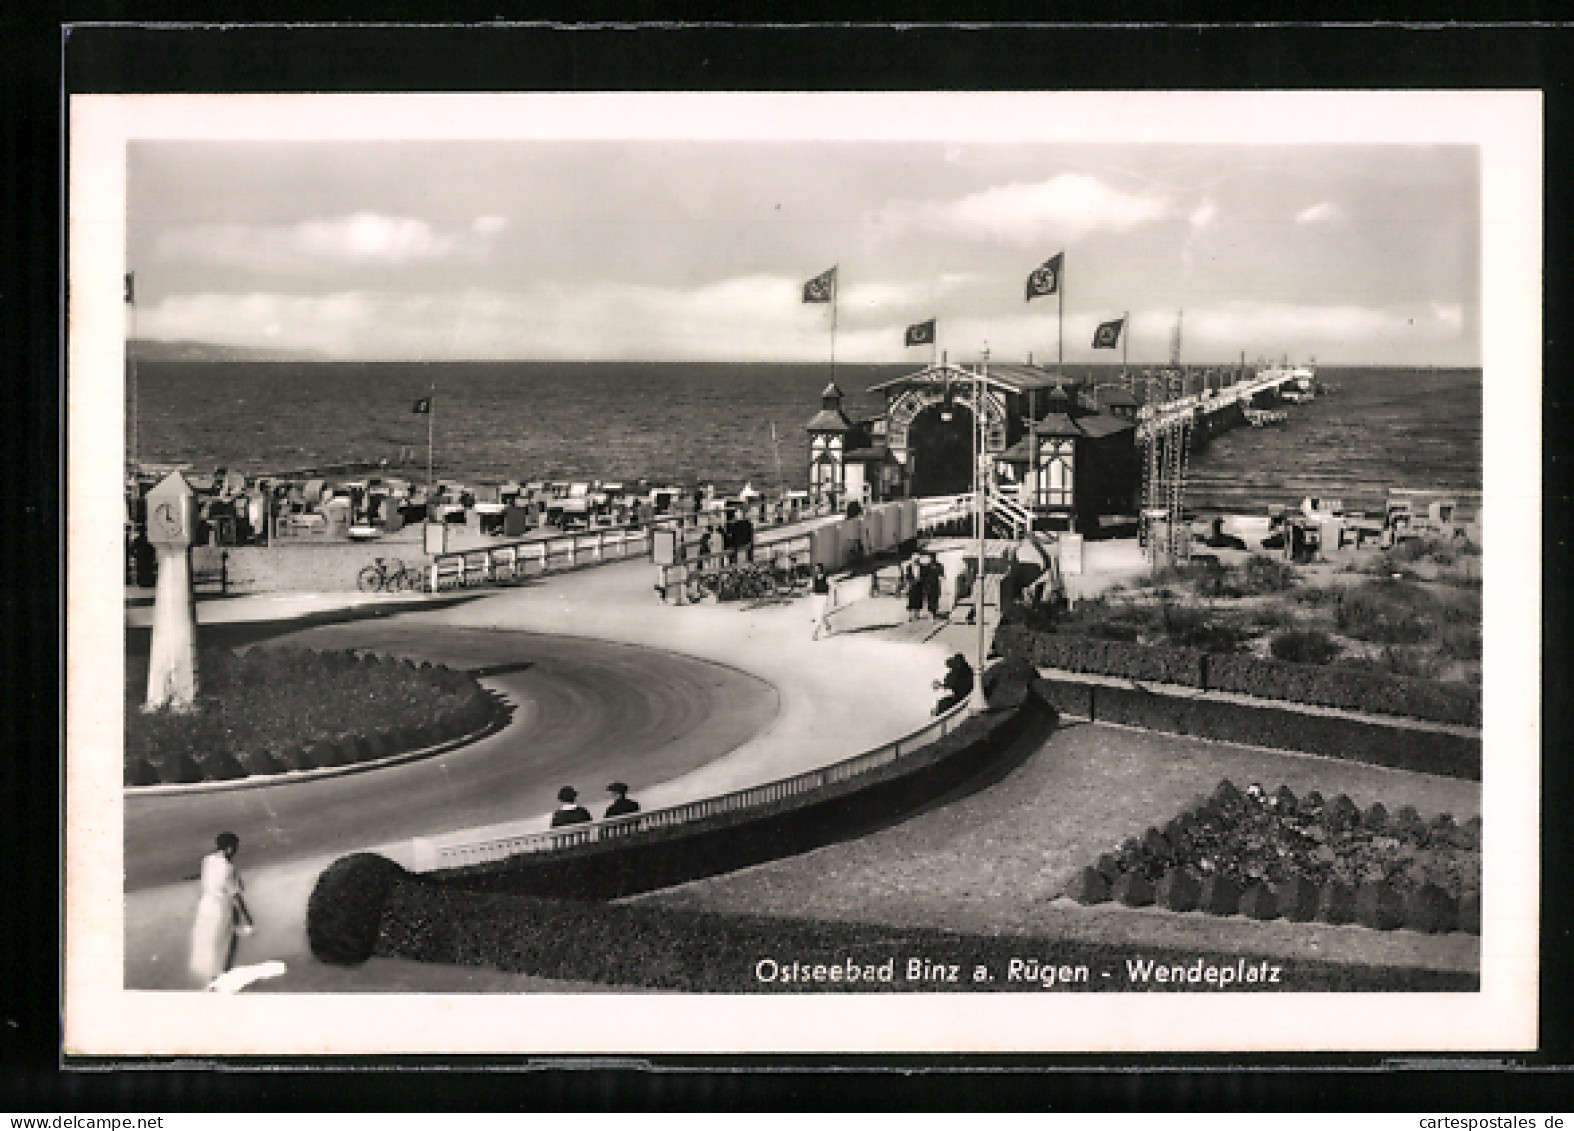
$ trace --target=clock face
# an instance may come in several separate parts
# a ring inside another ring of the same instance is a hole
[[[155,520],[161,533],[169,537],[175,537],[180,535],[183,529],[180,511],[174,504],[166,502],[159,505],[155,512]]]

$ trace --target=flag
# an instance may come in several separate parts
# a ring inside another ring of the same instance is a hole
[[[1063,261],[1063,253],[1058,253],[1028,275],[1026,286],[1026,300],[1030,301],[1036,297],[1051,295],[1058,292]]]
[[[135,304],[134,287],[134,272],[127,272],[124,276],[124,302],[128,304]]]
[[[911,347],[916,345],[931,344],[935,343],[935,335],[936,319],[932,319],[908,326],[905,332],[905,347]]]
[[[412,413],[417,414],[430,414],[431,410],[431,397],[423,397],[414,402],[412,409]]]
[[[1098,324],[1092,343],[1092,348],[1097,349],[1108,348],[1112,349],[1117,346],[1123,329],[1124,318]]]
[[[824,303],[832,301],[835,289],[837,268],[833,267],[804,284],[802,302],[807,303]]]

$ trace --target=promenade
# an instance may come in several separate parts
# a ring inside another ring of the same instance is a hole
[[[638,662],[661,664],[660,655],[672,653],[743,672],[775,689],[776,707],[754,734],[664,781],[637,782],[636,797],[647,810],[708,797],[836,762],[914,731],[928,721],[946,655],[976,648],[977,627],[926,620],[908,624],[899,601],[889,597],[855,606],[858,629],[812,640],[808,598],[764,603],[665,605],[654,590],[655,568],[647,561],[628,561],[547,577],[457,603],[445,596],[265,595],[199,603],[198,624],[273,622],[290,641],[321,648],[376,647],[396,638],[394,651],[420,656],[422,636],[445,637],[443,662],[459,663],[455,640],[487,638],[487,662],[506,652],[513,633],[540,649],[543,637],[574,637],[636,647]],[[304,933],[305,902],[318,873],[342,851],[305,855],[249,868],[244,842],[239,859],[258,932],[240,943],[238,965],[280,960],[293,969],[310,964],[312,989],[361,989],[358,971],[321,968],[309,954]],[[190,989],[183,972],[197,884],[184,881],[134,888],[125,900],[124,966],[127,988]],[[485,838],[545,830],[551,814],[548,805],[506,821],[463,821],[461,805],[451,828],[434,831],[421,817],[433,795],[413,790],[407,799],[412,835]],[[583,755],[583,772],[570,778],[593,806],[603,801],[601,773],[616,736],[616,727]],[[355,845],[409,864],[410,838],[403,836]],[[201,815],[206,799],[230,798],[261,789],[183,796],[189,812]],[[513,721],[489,742],[506,743],[509,729],[529,724],[528,704],[517,703]],[[214,827],[192,850],[191,873],[195,869]],[[337,613],[364,617],[371,610],[388,615],[330,623]],[[148,610],[130,609],[128,626],[145,621]],[[535,784],[541,790],[561,784],[555,776]],[[273,985],[283,990],[296,980],[288,975]],[[475,812],[485,813],[485,798],[476,798]],[[520,773],[528,773],[529,759],[519,758]]]

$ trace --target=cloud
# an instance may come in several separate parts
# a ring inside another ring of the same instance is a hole
[[[1126,232],[1167,215],[1172,205],[1168,198],[1149,193],[1131,194],[1117,191],[1096,178],[1081,174],[1061,174],[1047,181],[999,185],[946,202],[899,201],[868,214],[865,222],[876,234],[887,238],[925,232],[1021,244],[1073,239],[1094,231]]]
[[[206,224],[170,229],[160,236],[155,250],[162,259],[288,274],[311,273],[334,267],[418,264],[457,258],[478,259],[485,255],[493,238],[507,226],[499,216],[479,216],[467,230],[443,233],[422,219],[358,211],[349,215],[309,220],[290,225]]]
[[[1205,230],[1212,225],[1218,214],[1218,209],[1212,198],[1205,198],[1202,202],[1189,216],[1189,221],[1193,229],[1199,231]]]
[[[1295,216],[1295,223],[1300,226],[1327,225],[1341,224],[1345,217],[1343,209],[1336,203],[1329,201],[1323,201],[1302,210]]]

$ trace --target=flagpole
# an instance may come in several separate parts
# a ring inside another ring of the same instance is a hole
[[[129,364],[131,393],[131,464],[136,467],[139,456],[139,403],[135,351],[137,329],[134,272],[128,272],[126,279],[126,303],[130,308],[130,331],[127,341],[127,352]]]
[[[1056,278],[1057,310],[1057,364],[1059,371],[1059,375],[1064,381],[1063,333],[1064,287],[1065,271],[1063,253],[1062,254],[1061,266]]]
[[[835,352],[837,321],[837,311],[839,295],[839,264],[832,268],[831,291],[832,319],[831,336],[831,381],[834,386],[836,377],[836,356]]]
[[[1122,378],[1128,392],[1130,391],[1130,380],[1128,370],[1128,351],[1130,332],[1129,310],[1123,312],[1122,337]]]

